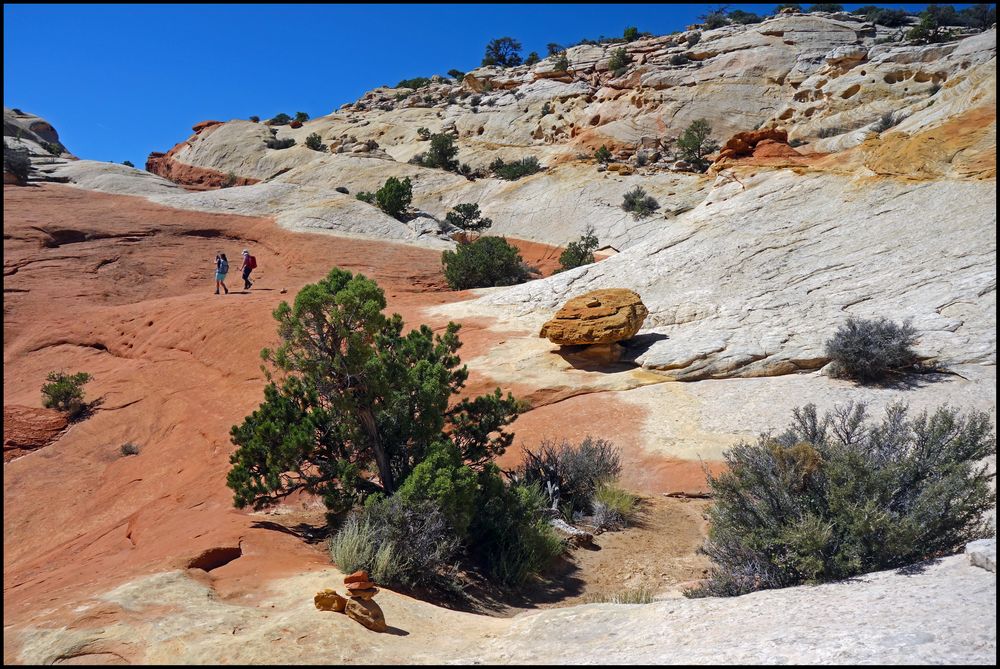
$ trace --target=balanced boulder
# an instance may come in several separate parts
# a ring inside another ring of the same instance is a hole
[[[541,328],[540,335],[559,345],[581,345],[608,344],[628,339],[634,336],[641,327],[648,312],[637,293],[626,289],[600,289],[571,299]]]

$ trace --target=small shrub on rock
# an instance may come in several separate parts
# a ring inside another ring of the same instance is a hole
[[[301,124],[307,122],[310,117],[308,113],[299,111],[295,115],[294,120]]]
[[[292,119],[290,116],[284,113],[279,113],[270,119],[265,123],[268,125],[286,125],[290,123]]]
[[[676,144],[680,157],[695,166],[702,171],[706,170],[709,164],[705,157],[719,147],[718,143],[710,138],[711,130],[710,124],[705,119],[698,119],[690,124],[677,140]]]
[[[260,119],[260,117],[256,115],[251,115],[249,118],[250,121],[254,123],[259,123]]]
[[[658,202],[652,196],[648,195],[642,187],[637,186],[624,194],[623,198],[622,209],[633,214],[634,218],[642,218],[651,215],[659,206]]]
[[[638,496],[609,483],[602,483],[595,490],[591,501],[593,521],[594,526],[603,530],[619,530],[627,527],[634,521],[640,500]]]
[[[490,171],[496,176],[503,179],[512,181],[528,175],[536,173],[542,169],[537,158],[533,156],[529,156],[507,164],[502,158],[496,158],[489,166]]]
[[[450,69],[447,73],[450,77],[456,81],[460,81],[464,79],[465,75],[465,72],[455,69]]]
[[[899,121],[896,120],[892,112],[887,112],[881,116],[877,122],[873,126],[873,131],[880,134],[895,126]]]
[[[390,176],[383,185],[374,194],[366,192],[360,192],[356,195],[357,199],[377,206],[385,213],[400,220],[412,202],[412,183],[408,176],[401,180]]]
[[[401,80],[394,88],[403,88],[418,89],[430,85],[431,81],[428,77],[416,77],[414,78]]]
[[[280,150],[288,148],[295,145],[296,142],[294,138],[284,138],[280,139],[276,137],[272,137],[271,139],[266,140],[266,146],[270,149]]]
[[[26,147],[7,145],[5,142],[4,151],[4,171],[13,175],[21,183],[26,183],[31,169],[30,155]]]
[[[605,146],[607,145],[603,145],[594,152],[594,157],[598,162],[602,164],[606,164],[612,160],[612,154],[610,150]]]
[[[622,76],[631,62],[631,59],[628,55],[624,47],[618,47],[612,54],[608,64],[609,68],[616,77]]]
[[[323,144],[321,136],[315,132],[308,135],[304,143],[306,147],[312,150],[323,152],[327,151],[327,145]]]
[[[121,163],[125,166],[134,168],[135,167],[133,163],[132,162],[128,160],[125,160]]]
[[[492,237],[486,236],[467,244],[460,244],[455,251],[445,250],[442,255],[442,262],[447,283],[452,289],[461,290],[473,288],[514,285],[528,280],[530,276],[517,249],[502,237]]]
[[[125,442],[120,448],[120,452],[123,457],[126,456],[138,455],[141,449],[138,445],[132,442]]]
[[[686,594],[690,596],[733,596],[764,589],[835,580],[879,570],[895,569],[959,550],[968,542],[992,535],[985,513],[996,506],[990,483],[993,478],[982,459],[996,454],[996,442],[987,413],[974,411],[963,417],[954,409],[944,407],[909,419],[905,405],[890,405],[881,423],[869,424],[863,404],[848,404],[819,420],[814,404],[793,411],[793,425],[776,439],[765,434],[754,443],[741,443],[726,452],[727,472],[708,478],[714,501],[708,512],[711,525],[705,551],[714,563],[706,584]]]
[[[423,141],[427,141],[431,139],[431,134],[430,130],[424,127],[419,127],[416,132],[419,140]]]
[[[41,146],[52,155],[56,156],[60,156],[64,151],[64,147],[58,142],[50,142],[42,141]]]
[[[558,443],[548,439],[541,441],[537,452],[524,448],[522,464],[511,473],[517,483],[536,484],[547,498],[549,508],[560,511],[571,520],[575,511],[590,512],[593,495],[599,486],[614,481],[621,473],[620,450],[607,440],[587,436],[580,444],[574,445],[565,440]]]
[[[52,371],[47,376],[47,383],[41,387],[43,407],[52,408],[67,413],[70,418],[76,418],[84,412],[87,406],[84,400],[83,385],[87,383],[92,379],[91,375],[85,372],[80,372],[72,375],[61,372]]]
[[[452,211],[446,213],[446,220],[447,222],[468,232],[479,232],[492,226],[492,219],[482,216],[478,204],[472,203],[463,203],[455,206]]]
[[[588,227],[578,241],[570,242],[567,247],[560,255],[559,259],[560,267],[558,271],[563,271],[593,263],[595,260],[593,253],[597,248],[599,243],[598,239],[594,234],[593,227]]]
[[[570,65],[566,51],[561,51],[555,58],[553,62],[553,70],[560,72],[565,72],[569,70]]]
[[[541,60],[539,54],[533,51],[529,53],[524,62],[524,64],[528,66],[532,66],[536,64]]]
[[[913,348],[917,338],[916,330],[907,322],[899,325],[884,318],[870,320],[849,318],[826,343],[825,352],[832,362],[834,375],[863,382],[879,381],[888,375],[911,367],[919,360]]]

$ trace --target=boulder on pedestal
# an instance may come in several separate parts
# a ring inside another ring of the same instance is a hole
[[[571,299],[541,328],[540,335],[559,345],[580,345],[611,344],[633,337],[641,327],[648,312],[637,293],[626,289],[601,289]]]

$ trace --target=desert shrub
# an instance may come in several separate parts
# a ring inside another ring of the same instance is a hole
[[[626,27],[623,32],[623,38],[626,42],[630,42],[634,41],[638,39],[640,35],[637,27],[631,26],[633,27]]]
[[[477,482],[475,472],[462,462],[459,452],[453,445],[441,443],[432,446],[430,454],[419,464],[413,470],[395,496],[403,503],[411,505],[424,501],[432,501],[442,514],[457,537],[465,537],[472,518],[477,496]]]
[[[473,94],[470,98],[470,105],[474,107],[477,106],[481,103],[482,96],[478,94]]]
[[[686,42],[689,48],[694,46],[700,42],[701,36],[701,32],[695,31],[686,36]]]
[[[236,183],[238,178],[234,171],[229,171],[223,180],[220,184],[220,188],[228,188],[234,186]]]
[[[308,121],[310,117],[308,113],[300,111],[297,111],[295,115],[294,120],[300,123],[304,123]]]
[[[912,348],[917,338],[916,330],[907,321],[900,325],[883,318],[869,320],[850,317],[825,344],[825,352],[832,362],[834,375],[866,382],[882,380],[887,374],[911,367],[919,360]]]
[[[375,203],[375,194],[371,192],[364,191],[360,191],[355,195],[356,199],[366,203],[374,205]]]
[[[459,149],[455,144],[455,139],[453,135],[441,133],[430,135],[430,146],[427,152],[421,155],[420,164],[426,167],[443,169],[449,171],[458,171],[459,163],[456,157]]]
[[[52,155],[58,156],[62,154],[65,148],[58,142],[52,142],[42,141],[40,144],[46,151]]]
[[[533,51],[528,54],[528,55],[524,61],[524,65],[531,66],[537,64],[541,60],[539,54]]]
[[[394,88],[403,88],[418,89],[430,85],[431,81],[428,77],[416,77],[414,78],[401,80]]]
[[[401,180],[390,176],[383,185],[374,194],[374,204],[380,208],[384,213],[395,218],[400,219],[412,202],[412,183],[408,176]]]
[[[548,57],[554,56],[560,53],[565,51],[565,48],[561,45],[557,43],[549,43],[546,45]]]
[[[905,36],[908,41],[925,44],[930,44],[944,42],[954,38],[952,32],[941,27],[939,19],[933,14],[926,11],[922,13],[918,24],[906,32]]]
[[[562,512],[567,518],[572,519],[575,512],[590,512],[594,492],[600,485],[615,480],[621,472],[620,450],[607,440],[594,438],[588,435],[576,446],[565,440],[557,442],[548,439],[541,441],[537,452],[523,447],[523,462],[511,473],[512,479],[519,483],[537,485],[546,497],[549,508]]]
[[[885,8],[870,5],[861,7],[852,11],[852,14],[864,16],[866,20],[887,27],[900,27],[908,23],[908,14],[905,10]]]
[[[742,10],[736,9],[728,12],[727,18],[734,24],[745,25],[759,23],[764,19],[756,13],[748,12]]]
[[[22,146],[12,146],[5,143],[4,148],[4,171],[14,175],[20,183],[26,183],[31,169],[30,155],[26,147]]]
[[[125,160],[121,163],[125,166],[134,168],[135,167],[133,163],[132,162],[128,160]]]
[[[882,133],[895,126],[899,121],[895,120],[893,112],[885,112],[873,126],[873,130],[877,133]]]
[[[628,55],[624,47],[620,47],[613,51],[608,64],[610,70],[613,72],[614,76],[620,76],[624,74],[628,66],[631,62],[631,59]]]
[[[490,41],[486,47],[484,57],[480,65],[485,66],[510,67],[521,65],[522,61],[520,54],[521,46],[520,42],[510,37],[501,37]]]
[[[478,232],[492,226],[492,219],[482,216],[478,204],[474,203],[463,203],[455,206],[452,211],[446,213],[446,221],[450,224],[469,232]]]
[[[552,113],[553,113],[550,103],[547,100],[543,105],[541,112],[541,116],[543,117]]]
[[[499,157],[490,163],[489,168],[494,175],[505,180],[516,180],[524,176],[536,173],[542,169],[537,158],[533,156],[529,156],[507,163]]]
[[[777,438],[764,435],[754,443],[741,443],[726,452],[727,472],[708,479],[714,500],[709,510],[710,528],[705,550],[714,563],[707,582],[689,596],[737,595],[756,590],[841,579],[878,570],[898,568],[961,549],[969,541],[993,535],[983,514],[996,506],[987,468],[980,460],[997,452],[987,413],[974,411],[961,418],[957,410],[945,407],[908,419],[905,405],[888,406],[881,422],[870,426],[863,405],[848,404],[819,420],[814,404],[793,411],[793,425]]]
[[[599,484],[594,492],[591,503],[592,508],[593,524],[600,529],[607,530],[617,530],[629,526],[634,520],[639,504],[639,497],[607,482]]]
[[[545,497],[535,485],[505,484],[498,472],[491,468],[484,472],[481,485],[482,500],[471,523],[469,544],[472,556],[491,576],[508,585],[523,584],[531,575],[541,571],[564,551],[564,543],[543,517]]]
[[[807,143],[806,141],[800,138],[796,138],[789,140],[788,145],[794,148],[801,146]]]
[[[258,123],[260,121],[260,117],[256,115],[251,115],[249,118],[250,121],[254,123]]]
[[[120,448],[120,452],[123,457],[125,456],[138,455],[140,452],[140,446],[132,442],[127,442],[122,444]]]
[[[423,141],[427,141],[431,139],[431,134],[430,130],[424,127],[419,127],[416,132],[419,140]]]
[[[377,551],[374,533],[370,523],[360,514],[353,514],[346,519],[339,529],[329,540],[328,547],[331,559],[343,573],[350,573],[359,570],[368,570],[374,560]]]
[[[655,600],[653,591],[644,586],[640,587],[621,591],[612,595],[592,595],[584,597],[583,603],[640,604],[648,604]]]
[[[269,119],[266,123],[269,125],[286,125],[291,122],[292,118],[288,115],[284,113],[280,113]]]
[[[842,4],[830,3],[817,3],[811,5],[807,11],[810,13],[817,12],[824,12],[835,13],[844,11]]]
[[[846,132],[845,128],[837,126],[832,126],[830,127],[825,127],[820,129],[816,135],[820,138],[826,138],[831,137],[838,136]]]
[[[570,66],[567,53],[564,51],[558,54],[553,62],[553,70],[560,72],[567,72]]]
[[[996,8],[995,4],[989,3],[977,3],[958,12],[958,25],[962,25],[981,30],[989,29],[992,25],[996,23]],[[927,6],[927,11],[931,10],[931,6]]]
[[[681,158],[704,171],[709,167],[705,156],[718,149],[719,144],[710,138],[711,127],[705,119],[698,119],[690,124],[676,141],[677,150]]]
[[[612,160],[612,153],[606,146],[602,144],[594,153],[594,157],[599,163],[606,164]]]
[[[593,228],[588,226],[581,237],[578,241],[570,242],[567,247],[560,255],[559,260],[560,266],[559,271],[563,271],[593,263],[595,260],[593,253],[597,248],[599,243],[598,239],[594,234]]]
[[[690,62],[690,60],[685,54],[679,53],[671,56],[669,61],[671,65],[675,66],[679,66]]]
[[[782,3],[775,6],[775,14],[779,13],[782,9],[791,9],[798,12],[802,12],[802,8],[800,4],[796,3]]]
[[[658,202],[652,196],[648,195],[642,187],[638,186],[625,193],[623,197],[622,209],[633,214],[634,218],[642,218],[651,215],[659,206]]]
[[[640,151],[635,154],[636,164],[637,167],[644,167],[648,162],[648,156],[644,151]]]
[[[463,388],[468,375],[458,355],[458,325],[451,323],[437,336],[425,324],[404,335],[402,317],[382,314],[386,304],[383,291],[371,280],[334,267],[321,281],[303,286],[292,305],[282,301],[274,311],[281,343],[275,350],[264,348],[260,354],[279,376],[269,373],[262,404],[229,432],[236,447],[227,479],[237,507],[264,508],[299,490],[321,496],[329,509],[343,510],[377,491],[391,497],[417,466],[436,450],[436,444],[453,444],[463,463],[478,470],[508,447],[514,437],[502,429],[516,417],[516,402],[512,396],[503,397],[499,391],[450,404],[449,400]],[[377,471],[377,479],[365,473]]]
[[[465,72],[456,69],[452,69],[447,72],[448,76],[452,78],[457,81],[463,80],[465,76]]]
[[[324,152],[328,149],[327,145],[323,144],[321,136],[317,133],[313,132],[307,136],[304,145],[311,150]]]
[[[447,283],[452,289],[459,290],[483,287],[514,285],[528,280],[530,276],[517,249],[502,237],[492,237],[486,236],[467,244],[460,244],[455,251],[446,250],[442,254],[442,262]]]
[[[396,93],[394,97],[397,102],[400,101],[405,100],[410,94],[410,92],[406,91],[408,92],[400,92]]]
[[[427,499],[405,499],[397,494],[387,498],[379,495],[371,497],[365,504],[363,515],[372,532],[376,549],[371,556],[370,573],[378,582],[407,584],[430,583],[447,579],[460,545],[459,540],[444,514],[435,502]]]
[[[280,150],[288,148],[295,145],[296,142],[294,138],[284,138],[280,139],[273,136],[271,139],[266,140],[266,146],[270,149]]]
[[[44,384],[41,389],[43,406],[47,408],[53,408],[68,414],[69,418],[75,418],[84,412],[87,406],[84,400],[83,385],[89,382],[93,377],[88,373],[82,371],[71,375],[64,372],[51,371],[47,376],[48,383]]]
[[[715,29],[729,24],[730,22],[726,15],[726,9],[718,9],[700,16],[699,18],[703,21],[705,28],[710,29]]]

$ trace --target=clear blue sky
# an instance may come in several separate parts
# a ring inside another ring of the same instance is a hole
[[[565,44],[602,35],[619,36],[627,25],[660,35],[682,29],[718,4],[682,5],[572,4],[556,5],[274,5],[4,5],[4,104],[44,117],[56,127],[64,144],[80,158],[119,162],[128,159],[141,169],[150,150],[165,151],[189,136],[192,124],[205,119],[225,120],[305,111],[313,117],[325,115],[380,84],[394,85],[401,79],[476,68],[489,39],[508,35],[522,42],[524,55],[535,50],[544,58],[548,42]],[[771,14],[776,4],[730,5],[761,14]],[[926,5],[902,4],[902,9],[919,10]],[[848,10],[862,5],[844,4]]]

